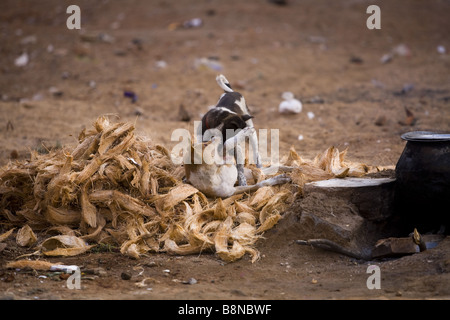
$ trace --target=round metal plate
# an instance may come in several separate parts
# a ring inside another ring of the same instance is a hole
[[[426,141],[430,142],[441,141],[450,141],[450,133],[441,133],[426,131],[415,131],[413,132],[409,132],[402,135],[401,136],[402,140],[413,141]]]

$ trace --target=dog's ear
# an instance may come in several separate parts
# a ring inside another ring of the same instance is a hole
[[[253,116],[246,114],[245,113],[242,117],[242,120],[245,122],[250,119],[255,118]]]

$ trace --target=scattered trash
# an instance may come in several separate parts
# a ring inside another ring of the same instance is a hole
[[[198,58],[200,59],[196,59],[194,63],[194,67],[197,69],[208,69],[216,71],[221,71],[224,69],[223,68],[222,64],[214,59],[206,58]]]
[[[393,56],[393,54],[392,53],[389,53],[385,54],[381,57],[380,62],[384,64],[390,62],[392,60]]]
[[[23,38],[22,39],[20,42],[21,45],[35,44],[37,41],[37,37],[34,35],[29,35],[31,36],[27,36]]]
[[[183,23],[183,27],[186,28],[197,28],[202,26],[203,24],[203,23],[202,19],[198,18],[194,18],[189,20],[188,20]]]
[[[439,45],[438,47],[437,45],[437,52],[440,54],[444,54],[446,53],[446,49],[443,45]]]
[[[384,83],[376,79],[372,79],[371,82],[374,87],[381,88],[381,89],[385,88],[385,87]]]
[[[27,53],[25,52],[17,58],[15,60],[14,65],[18,67],[23,67],[27,65],[29,61],[29,57]]]
[[[155,63],[156,68],[161,69],[163,69],[167,67],[167,63],[163,60],[160,60]]]
[[[171,31],[177,30],[180,29],[185,29],[198,28],[202,26],[203,26],[203,20],[200,18],[192,18],[194,19],[187,20],[182,23],[178,22],[173,22],[168,25],[168,30]]]
[[[394,95],[404,95],[409,92],[413,90],[414,89],[414,85],[412,84],[404,84],[404,85],[400,91],[396,92],[394,92]]]
[[[124,97],[130,98],[132,102],[133,103],[137,102],[137,100],[138,98],[136,93],[132,91],[124,91]]]
[[[304,136],[303,135],[299,135],[298,138],[299,142],[300,141],[304,140]]]
[[[102,42],[111,44],[114,43],[115,39],[114,37],[108,34],[104,33],[100,33],[98,36],[98,39]]]
[[[296,113],[300,113],[302,110],[302,103],[298,100],[294,98],[294,94],[291,92],[284,92],[282,95],[283,100],[279,105],[279,112],[282,113],[289,114]]]
[[[52,265],[49,270],[52,271],[62,271],[62,272],[71,274],[76,271],[79,267],[75,265],[66,265],[54,264],[56,265]]]
[[[325,37],[319,36],[308,36],[307,39],[309,42],[319,44],[325,44],[327,40],[326,39]]]
[[[148,286],[149,285],[145,282],[148,280],[153,281],[155,281],[155,279],[148,277],[147,277],[142,280],[142,281],[135,283],[136,286],[140,288],[144,288]],[[147,288],[148,291],[152,290],[152,288]]]
[[[186,281],[181,282],[184,284],[187,284],[192,285],[197,283],[197,280],[195,278],[191,278]]]
[[[306,100],[305,103],[316,104],[321,104],[325,103],[325,101],[322,97],[318,96],[316,96]]]
[[[310,111],[308,112],[307,113],[308,119],[310,119],[310,120],[314,118],[315,116],[316,115],[312,112]]]
[[[91,43],[99,41],[101,42],[108,43],[114,43],[115,39],[114,37],[108,34],[104,33],[84,33],[80,35],[80,38],[82,42],[86,42]]]
[[[399,44],[392,49],[391,52],[384,54],[380,60],[383,64],[386,63],[390,62],[393,58],[395,56],[407,57],[411,55],[411,52],[408,46],[404,44]]]
[[[92,80],[88,82],[88,86],[92,89],[95,89],[97,85],[95,81],[93,80]]]

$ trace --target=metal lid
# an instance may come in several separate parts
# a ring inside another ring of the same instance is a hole
[[[424,131],[416,131],[412,132],[408,132],[400,136],[403,140],[412,141],[433,142],[440,141],[450,141],[450,133],[443,133]]]

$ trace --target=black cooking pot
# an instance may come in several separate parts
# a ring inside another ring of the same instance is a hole
[[[411,232],[416,227],[421,232],[436,231],[445,225],[447,234],[450,234],[450,134],[424,131],[416,131],[403,134],[401,138],[407,141],[405,148],[396,166],[395,211],[400,215],[403,227]]]

